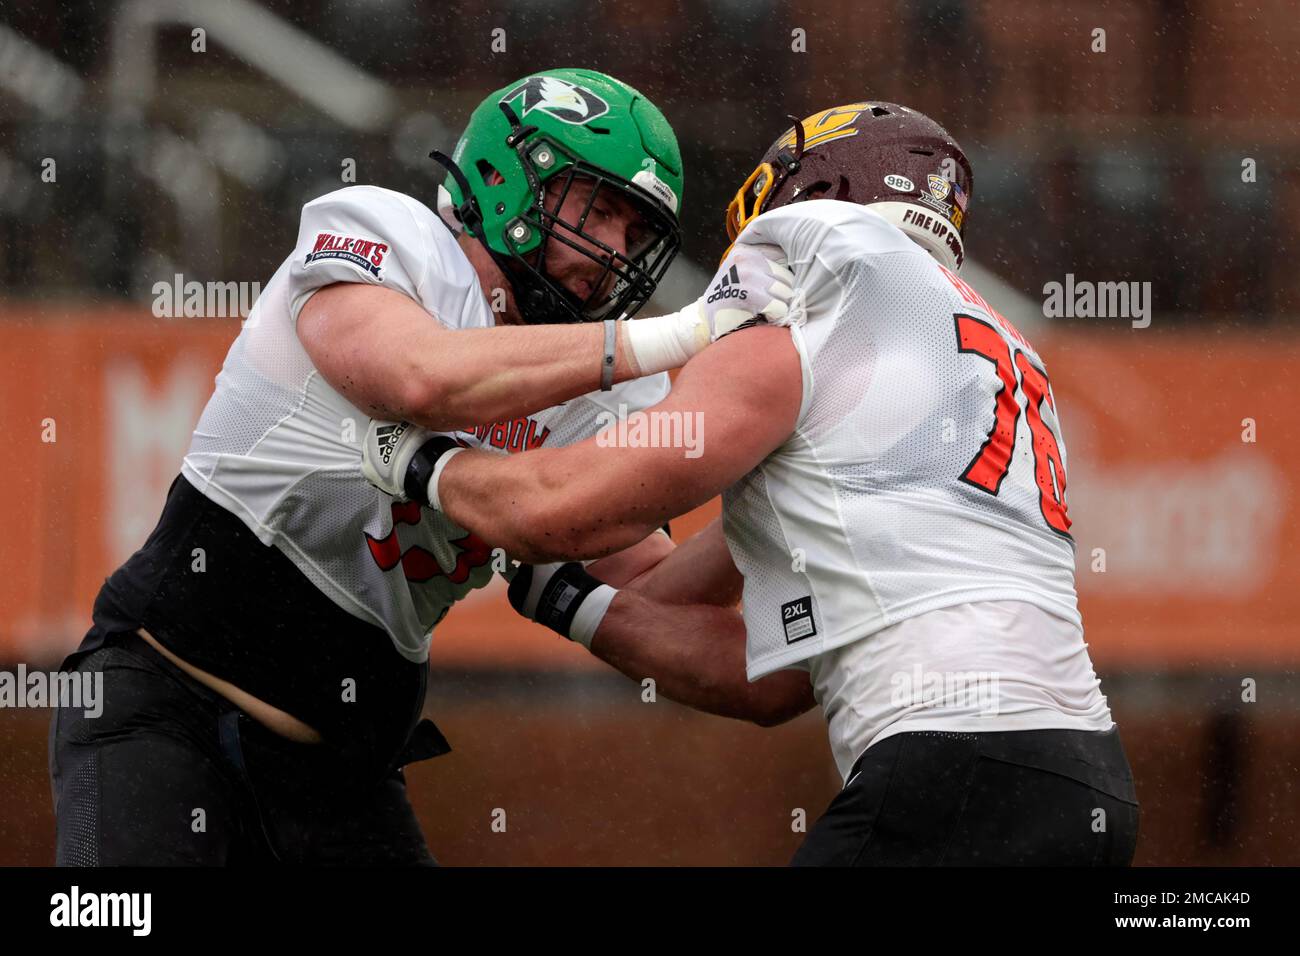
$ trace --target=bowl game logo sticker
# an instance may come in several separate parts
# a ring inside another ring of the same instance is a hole
[[[929,194],[922,193],[917,197],[921,203],[938,212],[946,218],[950,218],[952,214],[952,205],[944,201],[950,195],[952,183],[939,174],[928,174],[927,179]]]
[[[355,265],[382,281],[381,269],[384,257],[389,249],[389,244],[375,240],[349,237],[329,232],[323,232],[318,234],[312,249],[306,256],[304,265],[308,266],[317,261],[339,259]]]
[[[605,100],[592,91],[559,78],[547,76],[535,76],[529,78],[503,96],[499,103],[509,103],[522,95],[524,104],[519,118],[526,118],[531,111],[538,109],[560,121],[576,125],[584,124],[608,112],[610,107]]]

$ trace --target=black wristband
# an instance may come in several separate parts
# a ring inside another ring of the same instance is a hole
[[[565,637],[570,639],[570,629],[577,612],[588,595],[603,584],[587,572],[581,562],[570,562],[555,570],[543,589],[531,614],[526,604],[531,589],[534,567],[522,564],[508,587],[508,599],[517,612],[555,631]]]
[[[448,451],[462,446],[451,438],[439,435],[429,439],[416,451],[407,468],[403,483],[403,488],[407,498],[424,506],[428,506],[428,485],[438,460]]]

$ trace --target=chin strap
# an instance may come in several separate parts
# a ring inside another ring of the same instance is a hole
[[[788,118],[792,120],[796,139],[794,152],[792,153],[787,149],[780,150],[775,158],[775,163],[779,168],[779,172],[775,171],[776,181],[768,193],[767,199],[773,198],[785,180],[799,171],[802,165],[802,159],[805,148],[805,134],[802,120],[789,113]],[[756,213],[760,213],[764,210],[759,209]]]
[[[538,250],[537,276],[531,275],[520,267],[514,258],[495,251],[487,241],[482,213],[467,178],[451,157],[435,149],[428,156],[445,168],[460,188],[463,199],[453,210],[464,226],[481,244],[509,282],[523,319],[530,324],[556,324],[580,321],[577,305],[563,303],[560,295],[545,282],[544,250],[547,239],[544,234]],[[539,129],[535,125],[524,126],[508,103],[502,101],[499,106],[512,128],[505,144],[517,152],[532,193],[540,196],[541,186],[529,163],[524,141]]]
[[[460,204],[453,207],[455,214],[467,232],[476,239],[498,267],[510,285],[525,321],[536,321],[531,317],[542,311],[548,312],[544,298],[547,291],[521,281],[516,268],[510,257],[503,255],[492,248],[487,239],[481,210],[467,179],[457,164],[450,157],[435,148],[428,156],[442,166],[456,182],[464,198]]]
[[[533,324],[557,324],[577,321],[570,310],[562,305],[558,295],[551,289],[519,269],[513,258],[496,251],[487,241],[481,210],[464,174],[450,157],[435,148],[428,156],[443,166],[457,183],[465,200],[453,207],[454,213],[469,233],[476,238],[501,271],[510,284],[524,321]]]
[[[787,175],[795,173],[799,170],[805,149],[805,133],[802,120],[792,114],[787,114],[793,123],[796,140],[794,153],[792,154],[787,150],[780,151],[777,158],[785,168]]]

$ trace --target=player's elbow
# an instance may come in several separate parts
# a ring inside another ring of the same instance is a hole
[[[582,552],[590,545],[583,541],[581,523],[573,518],[574,513],[562,496],[554,494],[540,472],[545,469],[537,469],[527,474],[527,488],[519,488],[510,504],[512,517],[512,529],[511,540],[505,544],[506,550],[514,556],[528,563],[544,563],[588,557]]]
[[[772,675],[751,686],[755,692],[748,717],[750,721],[764,728],[771,728],[786,723],[810,709],[815,703],[810,684],[801,672],[789,671]]]
[[[636,530],[617,523],[592,522],[591,517],[554,502],[541,502],[524,508],[519,512],[516,527],[516,552],[520,558],[531,563],[589,559],[602,557],[625,549],[643,538]]]
[[[397,386],[396,401],[402,405],[402,417],[434,431],[454,431],[469,427],[476,423],[462,399],[461,391],[452,377],[421,364],[409,372]]]
[[[495,409],[485,406],[462,355],[449,340],[455,337],[454,332],[441,331],[435,340],[438,347],[409,352],[398,359],[405,371],[393,379],[405,411],[404,418],[436,431],[452,431],[468,429],[492,420]]]
[[[797,716],[799,712],[793,712],[778,708],[764,707],[749,716],[749,721],[762,728],[773,728],[788,722]]]

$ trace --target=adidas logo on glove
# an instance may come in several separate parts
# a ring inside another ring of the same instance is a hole
[[[378,453],[382,462],[386,465],[390,463],[391,457],[402,435],[408,427],[408,423],[402,422],[397,424],[378,427],[375,433]]]
[[[747,291],[736,286],[740,282],[737,267],[734,263],[727,274],[723,276],[719,283],[706,299],[706,303],[712,303],[721,299],[734,298],[742,300],[747,299]]]

